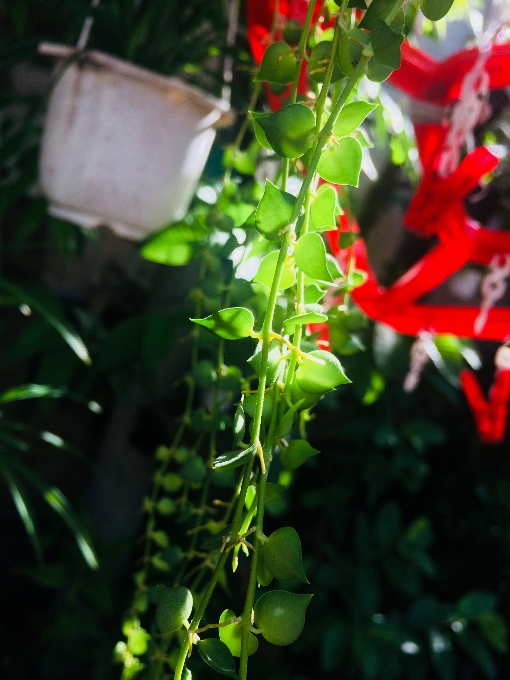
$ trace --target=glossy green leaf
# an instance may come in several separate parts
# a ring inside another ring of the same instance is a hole
[[[273,576],[267,568],[264,561],[263,556],[263,550],[261,550],[259,554],[259,558],[257,568],[257,581],[260,586],[266,586],[270,584],[273,580]]]
[[[297,383],[300,388],[306,392],[319,394],[330,390],[341,384],[349,383],[350,381],[346,376],[340,363],[336,356],[331,353],[324,350],[316,350],[307,354],[298,368],[295,377]],[[313,357],[320,360],[321,364],[314,362],[307,357]]]
[[[326,288],[320,287],[314,283],[305,286],[305,295],[304,302],[305,300],[305,305],[318,303],[324,296],[326,292]],[[328,268],[331,275],[331,270]]]
[[[245,463],[249,458],[254,456],[257,450],[257,445],[256,443],[246,449],[237,450],[228,452],[217,457],[212,467],[215,469],[221,468],[226,469],[231,469],[239,466]]]
[[[339,213],[336,191],[329,184],[324,184],[317,190],[317,194],[312,203],[310,213],[311,222],[310,227],[311,230],[320,231],[336,227],[337,216]]]
[[[219,638],[228,648],[233,656],[239,657],[241,652],[241,646],[242,630],[238,622],[230,625],[218,628]],[[258,639],[251,633],[249,633],[248,648],[248,655],[252,655],[257,651],[258,645]],[[220,615],[219,623],[223,623],[236,617],[235,613],[231,610],[227,609]]]
[[[156,626],[161,633],[166,634],[173,632],[181,628],[190,617],[193,605],[193,600],[192,595],[188,588],[181,586],[177,586],[170,588],[161,585],[157,587],[158,599],[155,616]]]
[[[317,83],[323,83],[325,78],[326,72],[331,56],[332,48],[333,44],[332,41],[321,41],[312,49],[308,63],[308,73],[310,78]],[[338,81],[343,75],[336,63],[335,62],[333,69],[331,79],[331,83]]]
[[[274,399],[274,391],[270,391],[265,395],[262,413],[263,422],[267,420],[271,417]],[[244,407],[247,414],[252,418],[254,418],[255,414],[257,398],[257,394],[246,394],[244,401]]]
[[[334,135],[338,137],[342,137],[350,134],[356,130],[370,112],[374,110],[378,105],[359,100],[345,105],[341,111],[333,128]]]
[[[326,258],[326,249],[323,241],[320,235],[310,232],[300,237],[294,247],[294,256],[298,267],[309,279],[332,283],[333,281],[327,267]]]
[[[346,137],[341,139],[337,143],[332,144],[322,151],[317,167],[317,171],[320,176],[327,181],[338,184],[345,185],[358,186],[359,177],[362,161],[362,151],[361,146],[357,140],[351,137]]]
[[[242,307],[234,307],[224,309],[214,313],[203,319],[189,319],[192,321],[204,327],[212,333],[222,338],[229,340],[236,340],[250,336],[253,330],[254,322],[254,318],[251,311]]]
[[[421,11],[426,18],[432,21],[437,21],[443,18],[449,11],[453,4],[453,0],[421,0]]]
[[[286,646],[296,641],[303,629],[306,609],[313,595],[297,594],[281,590],[275,590],[266,593],[257,600],[254,610],[254,618],[256,627],[261,630],[263,637],[272,644],[280,646]]]
[[[364,47],[369,41],[368,35],[363,31],[358,28],[350,30],[347,34],[342,33],[338,44],[337,57],[337,63],[341,71],[347,76],[351,76],[355,67],[361,58]]]
[[[308,441],[299,439],[289,441],[288,446],[280,449],[280,460],[283,467],[292,470],[296,469],[311,457],[317,455],[319,451],[311,446]]]
[[[286,42],[279,41],[272,44],[265,50],[259,71],[255,78],[256,81],[264,81],[277,84],[284,85],[293,81],[297,66],[297,60],[294,52]]]
[[[266,181],[265,190],[256,210],[255,219],[255,225],[260,234],[270,241],[277,241],[282,239],[285,229],[289,226],[296,199],[290,194],[279,189],[267,179]]]
[[[219,639],[215,638],[208,638],[197,642],[197,647],[201,657],[213,670],[232,678],[238,680],[238,676],[236,672],[234,659],[227,645]]]
[[[91,365],[91,360],[86,346],[78,334],[63,317],[54,300],[49,299],[37,292],[30,290],[6,280],[0,278],[0,289],[5,291],[21,302],[25,304],[42,315],[46,322],[53,326],[77,356],[87,365]]]
[[[302,555],[300,538],[296,530],[291,527],[281,527],[272,533],[263,544],[263,551],[265,565],[271,574],[279,580],[290,580],[308,583],[308,581],[302,565]]]
[[[385,21],[394,7],[394,0],[373,0],[359,25],[359,29],[367,29],[372,30],[375,20],[378,19]]]
[[[263,118],[267,117],[272,114],[267,113],[255,112],[250,112],[250,116],[252,120],[253,124],[254,132],[256,139],[260,145],[267,150],[274,151],[268,141],[265,133],[258,121],[259,118]]]
[[[297,412],[303,405],[303,403],[299,402],[293,404],[291,408],[285,413],[278,424],[276,434],[277,440],[285,437],[291,432],[294,420],[294,417]]]
[[[315,117],[312,111],[302,104],[290,104],[265,117],[258,118],[257,122],[263,129],[269,143],[276,153],[285,158],[298,158],[305,154],[312,144],[315,128]]]
[[[282,355],[279,341],[273,340],[270,345],[268,355],[266,377],[266,383],[270,385],[274,382],[282,365],[280,360]],[[256,374],[260,377],[260,372],[262,356],[262,343],[258,342],[254,354],[248,359],[248,363],[252,366]]]
[[[300,408],[304,410],[304,409],[308,409],[315,405],[323,393],[313,393],[302,390],[294,379],[291,385],[290,395],[292,403],[295,404],[299,403],[301,404]]]
[[[244,438],[245,430],[245,424],[246,420],[243,406],[241,402],[238,403],[234,417],[233,424],[234,441],[238,444],[242,442]]]
[[[309,312],[301,315],[295,315],[289,318],[284,321],[284,325],[289,332],[298,325],[321,323],[327,321],[327,315],[320,313],[313,312]]]
[[[401,47],[403,40],[403,35],[394,32],[385,22],[378,18],[375,18],[373,24],[371,31],[371,42],[375,58],[384,66],[394,69],[399,69],[401,62]]]
[[[388,79],[393,71],[394,70],[382,64],[373,56],[369,61],[367,66],[366,73],[367,78],[373,82],[383,82]]]
[[[274,276],[279,255],[279,251],[274,251],[265,256],[265,257],[260,264],[258,271],[253,280],[254,282],[261,283],[271,288],[271,286]],[[279,290],[283,290],[288,288],[294,284],[296,280],[296,274],[294,266],[290,262],[288,258],[284,265],[280,281]]]

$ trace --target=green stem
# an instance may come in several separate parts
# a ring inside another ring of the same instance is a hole
[[[304,180],[297,198],[290,220],[291,223],[295,222],[304,203],[305,198],[321,155],[323,148],[344,105],[364,70],[368,57],[362,56],[348,80],[327,121],[318,136],[317,143]]]
[[[303,63],[306,52],[306,48],[312,19],[317,0],[311,0],[309,4],[297,50],[297,56],[298,62],[297,75],[294,79],[290,96],[289,103],[295,103],[297,98],[297,91]]]
[[[275,435],[278,419],[278,399],[276,397],[272,414],[268,435],[265,446],[267,453],[267,464],[265,473],[261,474],[258,486],[256,529],[254,544],[254,552],[252,558],[248,587],[242,618],[241,628],[242,632],[239,674],[241,680],[246,680],[247,676],[248,662],[249,638],[251,623],[251,619],[254,603],[257,580],[258,563],[261,546],[261,538],[263,534],[263,524],[265,504],[265,493],[269,470],[276,443]]]

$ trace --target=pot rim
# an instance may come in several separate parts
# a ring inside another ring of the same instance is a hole
[[[64,59],[68,59],[74,56],[82,62],[89,62],[131,78],[164,90],[176,90],[185,97],[192,100],[196,105],[205,109],[210,113],[215,112],[218,116],[210,126],[216,128],[227,127],[233,123],[233,114],[227,101],[215,97],[204,93],[199,89],[188,84],[176,77],[162,75],[145,68],[126,61],[118,57],[96,50],[81,52],[72,46],[45,42],[39,44],[38,50],[40,54]]]

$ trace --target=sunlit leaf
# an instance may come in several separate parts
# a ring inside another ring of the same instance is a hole
[[[284,231],[289,225],[296,199],[290,194],[279,189],[267,179],[264,193],[257,207],[255,215],[255,225],[260,234],[265,238],[272,241],[277,241],[282,239]]]
[[[249,458],[254,456],[257,450],[257,445],[256,443],[248,448],[228,452],[217,457],[214,462],[213,469],[220,469],[218,468],[229,469],[238,467],[246,462]]]
[[[279,251],[273,251],[266,256],[262,261],[257,272],[257,273],[253,279],[254,282],[261,283],[269,287],[271,286],[274,276],[279,255]],[[296,279],[296,274],[294,266],[287,260],[284,265],[280,281],[279,290],[283,290],[288,288],[294,284]]]
[[[222,338],[229,340],[236,340],[250,336],[253,330],[254,318],[251,311],[242,307],[233,307],[224,309],[214,313],[203,319],[189,319],[192,321],[204,327],[212,333]]]
[[[270,145],[280,156],[291,159],[301,157],[311,146],[315,130],[315,117],[313,112],[305,106],[300,104],[290,104],[265,117],[258,118],[257,122],[263,129]]]
[[[336,191],[329,185],[325,184],[318,188],[317,194],[311,205],[310,214],[311,221],[310,228],[313,230],[321,231],[325,229],[334,228],[336,225],[336,219],[339,211]]]
[[[323,240],[318,234],[312,232],[303,235],[298,240],[294,248],[294,256],[299,269],[307,276],[311,279],[333,283],[333,280],[328,269],[326,259],[326,249]]]
[[[348,135],[356,130],[370,112],[376,108],[378,104],[371,104],[365,101],[359,100],[345,105],[341,111],[333,128],[333,133],[338,137],[342,137]]]
[[[358,186],[359,177],[362,161],[362,151],[361,146],[357,140],[351,137],[346,137],[339,140],[336,144],[332,144],[322,151],[317,167],[317,171],[320,176],[327,181],[334,183],[354,186]]]

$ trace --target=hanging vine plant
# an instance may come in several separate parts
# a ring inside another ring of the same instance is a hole
[[[173,675],[176,680],[191,678],[188,659],[197,655],[214,670],[229,677],[247,680],[249,657],[257,652],[259,635],[272,645],[287,646],[299,639],[312,595],[302,560],[300,538],[292,526],[281,527],[267,535],[264,520],[267,505],[278,500],[284,486],[269,478],[275,456],[286,470],[294,470],[319,452],[306,439],[306,426],[312,408],[324,395],[349,381],[337,356],[320,345],[308,325],[328,320],[322,301],[331,285],[346,291],[352,278],[327,252],[322,232],[335,229],[342,207],[327,182],[357,187],[363,158],[357,129],[376,106],[356,93],[362,76],[380,82],[399,66],[404,22],[401,0],[373,0],[366,12],[366,3],[310,1],[303,21],[281,26],[276,2],[272,34],[254,82],[253,109],[260,93],[260,82],[274,91],[285,87],[288,96],[274,112],[253,111],[226,155],[227,173],[214,205],[200,206],[194,219],[209,228],[197,247],[201,264],[200,281],[193,293],[192,365],[185,378],[188,390],[184,412],[172,443],[158,450],[153,490],[143,506],[147,516],[141,567],[135,574],[136,591],[123,627],[125,639],[117,644],[116,657],[123,665],[123,680],[138,675],[156,680]],[[220,618],[213,619],[208,608],[219,585],[226,586],[229,570],[236,571],[242,553],[251,560],[243,607],[236,610],[226,595]],[[275,178],[239,187],[231,172],[258,158],[263,147],[265,158],[281,161]],[[155,261],[172,263],[172,227],[144,244],[141,252]],[[163,525],[167,516],[182,526],[182,544],[171,544]],[[445,14],[452,2],[432,2],[422,8],[432,19]],[[240,147],[250,124],[256,139],[248,148]],[[294,589],[266,589],[275,579]],[[231,487],[231,498],[218,498],[217,490]],[[309,87],[298,96],[307,73]]]

